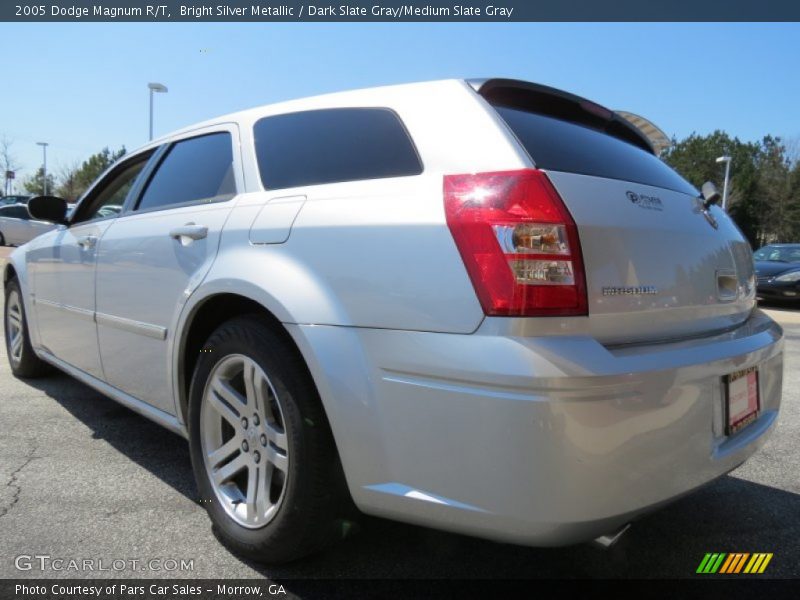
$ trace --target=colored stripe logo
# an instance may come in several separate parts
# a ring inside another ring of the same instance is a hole
[[[767,566],[773,557],[773,553],[706,553],[696,571],[699,574],[760,574],[765,572]]]

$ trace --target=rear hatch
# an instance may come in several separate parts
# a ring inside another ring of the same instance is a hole
[[[569,210],[577,226],[584,263],[591,334],[605,343],[612,344],[672,339],[709,334],[736,326],[746,320],[755,303],[754,267],[750,247],[728,215],[715,205],[706,211],[696,189],[654,155],[645,137],[615,113],[578,97],[531,84],[495,80],[478,88],[522,145],[537,168],[544,171]]]

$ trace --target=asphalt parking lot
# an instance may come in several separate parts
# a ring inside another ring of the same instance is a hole
[[[217,542],[197,498],[186,442],[65,375],[25,382],[10,375],[4,345],[0,351],[0,577],[165,577],[242,578],[530,578],[553,577],[691,577],[706,552],[770,552],[775,554],[764,577],[800,577],[800,398],[800,310],[776,309],[769,311],[786,329],[787,341],[783,408],[779,423],[768,444],[744,466],[694,494],[635,523],[617,547],[607,552],[588,545],[557,549],[534,549],[499,544],[366,517],[356,534],[325,553],[284,567],[266,568],[235,557]],[[193,571],[160,572],[133,570],[87,573],[71,571],[16,570],[15,556],[36,554],[69,559],[192,559]]]

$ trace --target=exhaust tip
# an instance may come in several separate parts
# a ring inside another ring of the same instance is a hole
[[[631,526],[631,523],[627,523],[616,531],[599,537],[592,541],[594,545],[602,549],[607,550],[613,547],[628,530]]]

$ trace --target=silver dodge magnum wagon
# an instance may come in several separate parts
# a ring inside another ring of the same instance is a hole
[[[549,547],[614,536],[634,518],[730,472],[758,450],[775,424],[782,393],[783,332],[756,307],[753,261],[749,245],[724,211],[656,157],[645,135],[610,110],[565,92],[512,79],[450,80],[346,92],[266,106],[215,119],[164,137],[126,156],[99,178],[67,219],[63,200],[49,196],[30,200],[29,212],[58,226],[15,251],[5,268],[5,338],[12,370],[18,377],[35,377],[52,365],[189,440],[198,490],[219,538],[236,552],[270,563],[298,558],[334,539],[353,511],[514,543]]]

